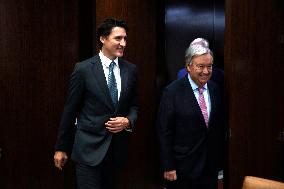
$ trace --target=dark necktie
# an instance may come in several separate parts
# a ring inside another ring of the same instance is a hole
[[[115,65],[115,62],[112,61],[109,67],[108,83],[108,86],[110,93],[113,104],[116,106],[118,99],[118,94],[117,85],[113,70]]]
[[[199,92],[199,105],[201,109],[207,128],[208,126],[208,115],[207,108],[203,93],[205,89],[203,88],[198,88]]]

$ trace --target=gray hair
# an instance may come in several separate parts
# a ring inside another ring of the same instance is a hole
[[[192,58],[195,56],[197,56],[209,53],[213,56],[213,54],[211,50],[209,48],[209,44],[207,40],[202,38],[196,38],[191,42],[189,46],[185,52],[185,61],[186,65],[188,64],[192,64]]]

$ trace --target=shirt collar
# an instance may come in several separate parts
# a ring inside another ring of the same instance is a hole
[[[118,65],[118,56],[116,59],[112,60],[105,56],[102,52],[101,50],[99,53],[99,54],[101,61],[104,66],[109,67],[110,64],[113,60],[115,63],[117,67]]]
[[[188,75],[188,79],[189,81],[193,91],[196,90],[198,90],[198,86],[192,79],[189,73]],[[208,89],[207,83],[202,87],[206,90]]]

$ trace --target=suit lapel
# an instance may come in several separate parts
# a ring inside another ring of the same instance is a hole
[[[119,64],[120,71],[121,81],[121,90],[120,97],[118,103],[117,108],[119,107],[121,103],[121,99],[123,99],[125,94],[127,90],[127,86],[128,74],[128,70],[126,66],[120,58],[118,62]]]
[[[197,99],[196,98],[193,90],[191,85],[190,84],[189,80],[188,79],[186,75],[185,80],[185,82],[184,80],[186,87],[185,87],[186,89],[187,97],[189,97],[189,100],[194,103],[193,104],[192,109],[193,107],[195,112],[195,109],[198,113],[200,120],[204,122],[204,126],[206,127],[206,125],[202,112]]]
[[[190,102],[193,102],[194,108],[194,109],[199,110],[200,110],[201,113],[201,110],[199,106],[198,102],[194,94],[194,92],[186,75],[185,80],[185,82],[184,80],[186,86],[185,88],[187,92],[185,93],[189,94],[187,96],[191,98],[189,98]]]
[[[210,97],[211,105],[211,111],[209,117],[209,123],[210,125],[210,120],[212,120],[212,116],[214,115],[214,111],[216,111],[216,93],[215,95],[216,90],[214,90],[214,88],[211,83],[212,82],[208,81],[208,88]]]
[[[102,98],[105,102],[105,103],[109,108],[113,110],[114,108],[111,98],[110,93],[108,88],[106,79],[104,74],[103,67],[101,61],[98,54],[91,60],[91,62],[93,65],[93,69],[94,77],[98,85],[101,90],[100,90],[103,96],[103,98]]]

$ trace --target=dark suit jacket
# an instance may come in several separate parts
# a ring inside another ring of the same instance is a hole
[[[128,118],[133,129],[137,118],[138,105],[137,104],[137,73],[136,66],[124,60],[119,58],[118,64],[119,63],[121,78],[121,90],[119,102],[115,108],[112,102],[108,88],[101,61],[98,54],[96,56],[82,62],[76,64],[74,71],[71,76],[68,97],[64,109],[58,133],[58,137],[55,149],[57,151],[64,151],[68,153],[72,152],[71,158],[76,162],[94,166],[100,163],[106,154],[112,140],[115,156],[117,159],[122,160],[126,159],[127,146],[127,142],[130,132],[126,131],[125,130],[116,134],[113,134],[107,131],[104,124],[112,117],[122,116]],[[74,126],[76,116],[78,120],[76,128]]]
[[[157,129],[161,160],[164,171],[177,170],[178,177],[195,178],[199,176],[203,173],[204,169],[214,171],[211,173],[216,173],[219,164],[220,156],[223,152],[221,150],[224,145],[224,134],[223,125],[221,95],[217,86],[214,82],[208,80],[208,86],[211,102],[211,110],[208,129],[207,128],[200,108],[194,94],[187,76],[173,82],[165,89],[160,105],[158,119],[158,125]]]

